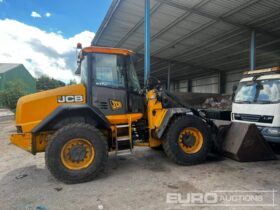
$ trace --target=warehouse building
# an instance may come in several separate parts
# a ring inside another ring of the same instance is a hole
[[[111,5],[91,45],[125,48],[130,49],[137,53],[138,59],[136,63],[137,71],[141,80],[143,81],[144,63],[144,42],[145,18],[149,17],[151,22],[149,40],[150,38],[151,75],[159,78],[171,91],[214,93],[231,93],[233,85],[238,83],[244,71],[251,69],[275,66],[280,65],[280,0],[236,0],[232,1],[220,0],[150,0],[149,14],[144,0],[113,0]]]
[[[36,92],[36,81],[24,66],[25,65],[19,64],[13,64],[5,63],[1,63],[0,66],[0,91],[5,89],[5,88],[9,82],[16,81],[22,81],[25,87],[25,91],[28,93],[32,93]]]

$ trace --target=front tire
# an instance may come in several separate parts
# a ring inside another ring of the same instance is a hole
[[[171,124],[165,135],[163,142],[163,147],[166,154],[169,158],[178,164],[183,165],[192,165],[197,164],[203,162],[206,158],[211,148],[211,136],[209,130],[207,126],[202,120],[197,117],[193,116],[183,116],[181,117],[177,117]]]
[[[77,123],[68,125],[60,129],[55,133],[50,141],[47,146],[45,155],[45,159],[47,167],[54,177],[63,182],[68,183],[79,183],[89,181],[95,178],[104,168],[108,158],[108,152],[106,140],[102,133],[96,128],[90,125],[82,123]]]

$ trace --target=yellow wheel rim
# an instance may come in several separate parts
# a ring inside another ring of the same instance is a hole
[[[204,141],[202,133],[197,129],[195,128],[190,127],[182,130],[179,135],[178,142],[178,143],[180,147],[184,152],[188,154],[192,154],[197,152],[202,148],[203,142]]]
[[[89,141],[85,139],[77,138],[78,139],[73,139],[67,142],[63,147],[61,151],[61,160],[65,167],[71,170],[79,170],[87,168],[93,161],[95,156],[95,153],[93,145]]]

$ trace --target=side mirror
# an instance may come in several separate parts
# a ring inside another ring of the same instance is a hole
[[[235,85],[232,87],[232,91],[235,92],[236,92],[237,88],[237,85]]]
[[[82,55],[82,51],[81,50],[78,54],[77,52],[77,64],[80,65],[81,65],[81,63],[84,58],[83,53]]]
[[[83,58],[82,50],[82,46],[80,42],[79,44],[78,42],[76,51],[77,63],[79,67]]]
[[[79,64],[76,71],[75,70],[75,75],[80,75],[81,73],[81,65]]]
[[[264,88],[262,84],[258,83],[256,87],[258,90],[263,90]]]
[[[232,100],[233,102],[236,94],[237,86],[238,85],[234,85],[232,88],[232,92],[233,90],[232,95]]]

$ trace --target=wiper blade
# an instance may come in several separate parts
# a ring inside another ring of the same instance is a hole
[[[233,101],[236,103],[243,103],[241,104],[245,103],[243,104],[247,103],[245,104],[251,104],[253,102],[251,101]]]
[[[257,103],[264,104],[271,104],[271,102],[269,101],[257,101]]]

